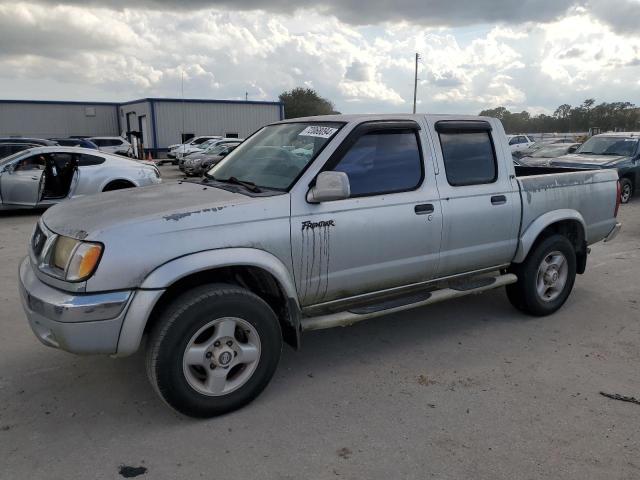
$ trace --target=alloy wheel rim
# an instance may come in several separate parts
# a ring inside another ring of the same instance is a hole
[[[189,385],[199,393],[209,396],[221,396],[229,394],[244,385],[251,377],[257,368],[261,354],[261,345],[259,336],[256,329],[246,320],[235,317],[224,317],[210,321],[198,330],[191,338],[185,348],[182,362],[184,375]]]
[[[539,298],[545,302],[551,302],[557,299],[563,292],[568,279],[568,263],[564,254],[559,251],[553,251],[544,257],[539,266],[536,277],[536,290]]]
[[[624,203],[628,202],[629,199],[631,195],[631,188],[629,184],[625,183],[622,190],[621,197],[621,201]]]

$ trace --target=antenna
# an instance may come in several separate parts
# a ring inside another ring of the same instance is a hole
[[[414,86],[413,107],[413,112],[415,115],[416,111],[417,88],[418,76],[418,62],[420,57],[419,53],[415,53],[415,65]]]

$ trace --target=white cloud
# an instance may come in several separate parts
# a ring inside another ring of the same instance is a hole
[[[463,29],[416,25],[405,20],[361,28],[313,10],[299,10],[290,14],[275,14],[262,11],[192,10],[117,9],[77,6],[45,6],[35,3],[4,3],[0,4],[0,88],[13,98],[46,98],[120,100],[149,96],[179,96],[183,74],[186,97],[243,98],[246,91],[251,99],[273,100],[284,90],[299,86],[310,86],[334,102],[338,111],[407,111],[412,101],[414,52],[421,52],[419,99],[423,110],[477,113],[481,109],[501,105],[520,110],[530,106],[536,111],[552,111],[559,103],[578,103],[588,96],[604,100],[632,100],[639,95],[640,38],[626,30],[616,34],[613,18],[599,19],[587,8],[575,8],[562,18],[541,24],[528,23]]]

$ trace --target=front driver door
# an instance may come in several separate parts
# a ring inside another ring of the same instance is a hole
[[[0,174],[0,196],[4,205],[35,206],[39,201],[43,190],[44,174],[44,165],[41,161],[41,156],[36,155],[15,162],[6,167],[4,171]]]
[[[306,202],[309,181],[301,181],[293,195],[291,229],[293,267],[301,304],[307,306],[320,304],[426,281],[435,276],[439,257],[442,222],[439,199],[429,152],[422,148],[424,132],[415,121],[404,120],[391,122],[365,122],[354,129],[321,169],[341,171],[348,175],[351,187],[351,198],[315,204]]]

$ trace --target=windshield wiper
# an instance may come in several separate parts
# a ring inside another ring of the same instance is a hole
[[[245,181],[237,179],[236,177],[232,176],[227,179],[220,179],[216,178],[212,175],[205,173],[205,176],[210,179],[219,182],[240,185],[246,188],[246,189],[255,193],[260,193],[263,191],[254,183],[249,181]]]

